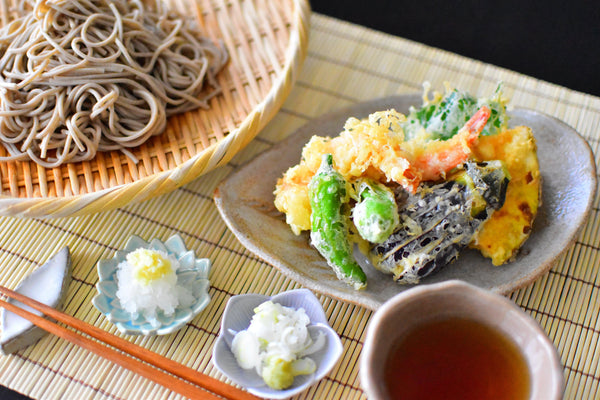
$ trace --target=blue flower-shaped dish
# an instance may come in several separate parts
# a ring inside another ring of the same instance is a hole
[[[113,323],[123,333],[133,335],[162,335],[174,332],[182,327],[207,306],[210,300],[208,292],[210,263],[209,259],[196,259],[193,249],[188,251],[180,235],[173,235],[165,242],[155,239],[149,243],[136,236],[132,236],[128,241],[123,250],[118,250],[112,259],[100,260],[97,265],[99,281],[96,286],[98,293],[92,301],[93,305]],[[187,287],[196,299],[189,307],[178,306],[173,315],[166,315],[159,309],[156,319],[150,321],[140,314],[136,319],[132,319],[132,315],[123,309],[116,295],[117,287],[117,265],[126,259],[127,254],[140,248],[159,250],[175,256],[180,263],[180,267],[176,272],[179,284]]]
[[[285,292],[272,297],[258,294],[248,294],[233,296],[226,306],[222,320],[220,334],[213,349],[213,363],[219,371],[254,395],[264,398],[275,399],[284,399],[298,394],[317,382],[330,372],[339,359],[343,351],[343,347],[339,336],[329,325],[321,304],[311,291],[306,289],[298,289]],[[292,307],[296,309],[303,308],[310,319],[309,332],[314,341],[320,332],[325,333],[326,342],[322,349],[308,356],[316,363],[317,369],[313,374],[296,376],[292,386],[283,390],[276,390],[268,387],[254,369],[246,370],[239,366],[231,350],[232,340],[237,332],[247,329],[250,323],[256,307],[267,300],[275,302],[287,307]]]

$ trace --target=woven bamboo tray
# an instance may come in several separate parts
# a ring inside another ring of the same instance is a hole
[[[92,161],[66,164],[56,168],[44,168],[32,162],[0,162],[0,215],[27,217],[60,217],[81,215],[108,210],[169,192],[228,162],[235,154],[252,140],[280,108],[291,89],[306,54],[310,8],[307,0],[170,0],[169,5],[187,15],[195,15],[207,36],[214,40],[223,40],[229,52],[230,61],[218,77],[224,93],[212,99],[208,110],[198,110],[171,117],[165,132],[132,151],[139,161],[137,165],[119,151],[100,153]],[[1,22],[5,22],[8,8],[3,3],[0,12]],[[8,154],[1,147],[0,155]]]

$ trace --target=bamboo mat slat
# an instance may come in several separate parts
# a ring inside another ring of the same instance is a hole
[[[579,131],[589,142],[598,163],[600,159],[600,99],[481,62],[320,15],[311,16],[310,38],[304,66],[283,106],[256,138],[225,165],[167,194],[139,203],[96,214],[51,220],[0,218],[0,282],[12,288],[66,244],[72,251],[73,269],[66,307],[67,313],[114,333],[118,332],[91,305],[97,279],[95,264],[99,259],[112,257],[132,233],[147,239],[156,238],[164,239],[177,232],[197,255],[211,259],[210,290],[211,304],[179,333],[160,337],[125,337],[131,341],[220,379],[226,380],[211,364],[212,348],[220,329],[220,322],[227,300],[234,294],[254,292],[270,295],[299,286],[249,252],[239,243],[220,218],[212,199],[213,190],[229,173],[287,136],[303,124],[325,112],[377,97],[395,94],[420,92],[425,79],[438,89],[446,81],[479,95],[489,94],[499,81],[503,81],[512,105],[534,109],[559,118]],[[540,323],[558,349],[564,366],[566,385],[565,399],[600,399],[600,320],[600,279],[597,274],[600,261],[600,204],[596,197],[588,222],[574,244],[550,271],[531,285],[512,293],[509,297]],[[0,357],[0,383],[37,399],[177,399],[181,397],[149,381],[59,339],[47,336],[37,344],[10,356]],[[318,294],[330,323],[342,339],[344,354],[332,372],[317,385],[299,395],[296,399],[365,399],[359,380],[358,361],[372,311]],[[260,86],[246,88],[249,99],[264,88]],[[253,31],[248,34],[257,40],[273,33]],[[229,126],[233,121],[202,121],[202,123]],[[273,58],[275,54],[261,53],[260,57]],[[273,71],[258,71],[267,78]]]

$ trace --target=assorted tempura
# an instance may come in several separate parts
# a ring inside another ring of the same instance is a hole
[[[303,148],[300,163],[292,167],[278,180],[275,190],[275,205],[284,215],[294,234],[310,231],[312,245],[323,255],[338,277],[358,289],[366,287],[366,277],[352,256],[353,242],[359,242],[361,249],[366,247],[373,265],[401,282],[414,283],[455,259],[462,248],[469,246],[477,248],[497,266],[513,259],[530,232],[540,200],[541,181],[534,137],[530,129],[522,126],[509,129],[505,103],[500,85],[491,97],[478,99],[466,92],[449,88],[444,95],[436,92],[431,99],[426,88],[423,107],[411,108],[407,116],[392,109],[373,113],[363,120],[349,117],[338,137],[313,136]],[[391,230],[382,237],[365,236],[364,231],[380,232],[382,225]],[[384,201],[391,196],[394,204]],[[377,192],[380,200],[372,201]]]

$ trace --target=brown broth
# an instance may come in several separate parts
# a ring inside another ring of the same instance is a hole
[[[386,364],[384,380],[391,399],[411,400],[442,399],[448,400],[455,399],[467,400],[472,399],[516,400],[529,398],[530,379],[526,361],[514,343],[502,334],[483,324],[466,319],[454,318],[428,323],[408,333],[392,350]]]

